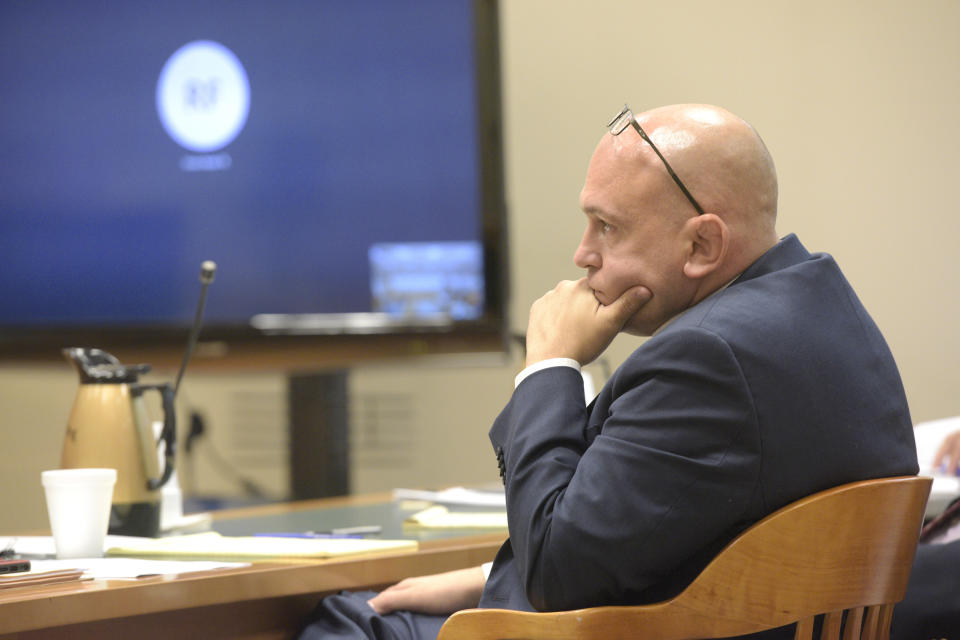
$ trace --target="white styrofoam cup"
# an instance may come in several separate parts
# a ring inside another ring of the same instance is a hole
[[[109,525],[110,509],[117,472],[113,469],[80,468],[42,471],[41,478],[45,493],[50,523],[58,558],[102,557],[104,551],[105,538]]]

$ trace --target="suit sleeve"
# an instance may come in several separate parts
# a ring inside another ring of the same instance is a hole
[[[521,383],[489,433],[494,446],[502,455],[510,540],[528,600],[537,610],[557,610],[618,603],[662,580],[684,562],[742,522],[759,475],[760,446],[753,403],[739,366],[726,343],[708,331],[689,329],[651,339],[618,369],[590,417],[583,401],[581,376],[573,369],[555,368],[535,373]]]

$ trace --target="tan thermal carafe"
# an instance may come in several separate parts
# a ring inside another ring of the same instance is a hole
[[[109,534],[155,536],[159,533],[161,488],[173,473],[175,438],[174,392],[170,384],[138,384],[138,376],[149,371],[150,365],[123,365],[112,355],[99,349],[69,348],[62,352],[75,365],[80,377],[80,384],[68,421],[63,447],[61,468],[114,468],[117,472],[110,519]],[[162,396],[164,419],[160,440],[155,440],[143,397],[147,390],[157,390]],[[157,447],[161,441],[165,444],[164,467],[161,474]]]

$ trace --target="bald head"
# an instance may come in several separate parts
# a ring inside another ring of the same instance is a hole
[[[776,241],[775,227],[778,191],[776,173],[772,158],[757,132],[744,120],[720,107],[697,104],[683,104],[660,107],[637,115],[637,120],[670,163],[680,178],[705,210],[721,217],[730,228],[734,244],[759,244],[764,251]],[[638,135],[625,140],[621,134],[615,142],[633,145],[639,162],[656,165],[660,160]]]

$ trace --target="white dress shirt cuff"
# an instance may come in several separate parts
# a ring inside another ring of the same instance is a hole
[[[492,561],[481,565],[481,569],[484,577],[484,581],[488,580],[492,567],[493,563]]]
[[[573,359],[567,358],[552,358],[537,362],[523,369],[515,378],[515,389],[524,380],[533,373],[540,371],[544,369],[559,366],[565,366],[573,368],[579,372],[581,371],[581,367],[580,363]]]

